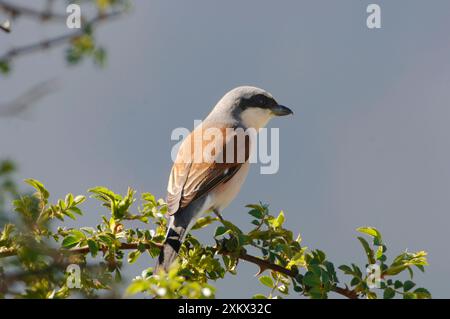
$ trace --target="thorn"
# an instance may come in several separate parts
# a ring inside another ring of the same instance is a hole
[[[255,275],[255,277],[257,277],[263,273],[263,272],[269,268],[266,267],[261,265],[259,266],[259,270]]]

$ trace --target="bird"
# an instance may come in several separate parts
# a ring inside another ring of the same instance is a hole
[[[278,103],[270,93],[260,88],[252,86],[241,86],[231,90],[221,98],[206,118],[181,142],[176,159],[172,167],[167,188],[168,228],[155,269],[155,273],[159,273],[163,270],[167,272],[178,256],[179,250],[186,236],[199,217],[208,212],[213,212],[221,218],[221,213],[236,196],[239,192],[247,176],[250,164],[249,159],[253,141],[244,133],[248,130],[260,131],[273,117],[294,114],[291,109]],[[198,148],[206,149],[212,145],[218,146],[211,152],[210,158],[206,159],[202,156],[198,157]],[[213,130],[224,134],[211,134],[210,138],[205,137],[207,130]],[[237,142],[244,135],[244,143]]]

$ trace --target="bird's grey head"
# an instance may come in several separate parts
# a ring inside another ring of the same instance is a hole
[[[282,116],[292,114],[294,113],[288,108],[279,104],[278,103],[269,92],[259,88],[250,86],[242,86],[234,89],[225,94],[223,98],[218,102],[210,116],[213,117],[218,117],[229,118],[237,122],[247,128],[252,127],[258,129],[265,126],[270,119],[275,116]]]

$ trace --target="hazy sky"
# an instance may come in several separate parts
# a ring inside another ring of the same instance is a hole
[[[430,265],[425,274],[417,274],[417,282],[430,290],[434,297],[449,297],[450,275],[447,232],[450,221],[450,70],[450,1],[376,1],[382,7],[382,30],[369,30],[366,26],[366,6],[375,1],[298,1],[227,0],[155,1],[135,0],[136,6],[131,14],[101,28],[97,36],[109,51],[108,68],[100,70],[87,61],[80,67],[68,68],[60,49],[17,60],[11,77],[0,79],[0,103],[12,99],[32,85],[47,79],[58,78],[62,84],[59,90],[40,102],[22,118],[0,119],[0,156],[16,159],[20,167],[19,179],[34,177],[44,182],[56,199],[67,192],[84,193],[92,186],[105,185],[123,194],[129,186],[164,197],[170,168],[171,132],[176,127],[192,128],[194,119],[202,119],[222,95],[235,86],[249,84],[267,89],[283,104],[294,109],[295,117],[272,120],[270,127],[280,127],[280,171],[274,175],[260,175],[258,166],[254,165],[239,196],[223,214],[245,230],[251,226],[244,204],[262,201],[270,204],[273,212],[285,211],[290,229],[301,232],[306,246],[324,250],[336,265],[352,261],[364,264],[364,254],[356,237],[355,228],[365,225],[376,226],[382,231],[391,256],[404,250],[428,250]],[[241,262],[238,276],[217,282],[218,297],[248,297],[264,289],[253,275],[258,271],[254,266]],[[10,36],[0,34],[0,50],[40,39],[54,32],[67,32],[64,25],[40,29],[22,19]],[[104,211],[91,200],[86,207],[87,214],[75,225],[91,225]],[[148,258],[143,258],[126,272],[131,277],[155,263]],[[212,227],[201,234],[202,240],[211,241]]]

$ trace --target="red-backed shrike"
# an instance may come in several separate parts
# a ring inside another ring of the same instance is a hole
[[[168,230],[163,248],[159,257],[156,272],[160,269],[167,270],[176,258],[181,245],[187,233],[201,215],[208,211],[212,211],[219,215],[222,210],[235,198],[246,178],[249,168],[249,158],[251,146],[251,141],[246,134],[241,144],[239,140],[245,130],[251,129],[258,130],[266,125],[272,117],[288,115],[294,113],[288,108],[278,104],[271,94],[259,88],[246,86],[233,89],[222,98],[206,118],[182,143],[179,150],[169,178],[167,199],[169,219]],[[212,150],[208,159],[204,158],[202,152],[198,152],[199,147],[203,150]],[[212,128],[217,134],[207,134]]]

